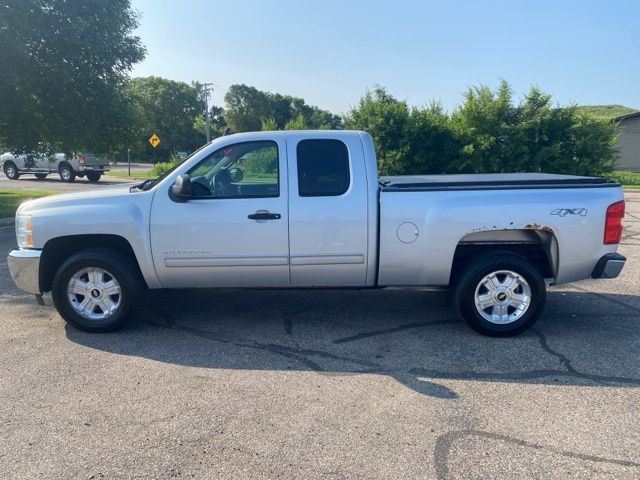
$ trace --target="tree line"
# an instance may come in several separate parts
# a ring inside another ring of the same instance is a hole
[[[133,33],[139,22],[128,0],[93,1],[79,0],[5,0],[0,16],[0,145],[19,153],[91,151],[124,161],[128,149],[134,160],[164,161],[179,151],[192,152],[205,142],[206,99],[203,84],[179,82],[159,77],[130,78],[131,67],[146,56],[142,40]],[[237,132],[262,130],[313,129],[358,129],[370,132],[375,142],[381,174],[504,172],[538,171],[580,174],[601,174],[611,171],[616,157],[615,145],[616,125],[598,120],[574,106],[561,107],[553,104],[551,96],[534,86],[517,102],[509,84],[503,79],[495,90],[483,85],[468,88],[459,106],[448,113],[438,101],[424,106],[411,106],[379,86],[365,92],[357,104],[342,116],[308,104],[302,98],[262,91],[244,84],[233,85],[225,92],[224,105],[209,107],[211,137],[221,136],[227,129]],[[146,140],[154,132],[162,139],[156,150]]]

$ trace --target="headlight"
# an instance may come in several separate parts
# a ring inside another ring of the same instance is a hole
[[[15,225],[16,223],[16,234],[18,246],[21,248],[33,248],[32,227],[32,219],[31,215],[23,215],[19,214],[16,217]]]

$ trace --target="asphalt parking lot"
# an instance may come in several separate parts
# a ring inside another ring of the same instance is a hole
[[[77,178],[75,182],[71,183],[66,183],[60,180],[59,176],[55,174],[51,174],[45,180],[36,180],[33,175],[25,175],[17,180],[10,180],[2,173],[0,173],[0,188],[25,189],[59,190],[61,192],[68,192],[79,191],[118,185],[135,182],[135,180],[107,176],[103,176],[98,183],[92,184],[85,178]]]
[[[621,278],[607,281],[589,281],[551,288],[546,313],[533,329],[516,338],[497,339],[478,336],[453,314],[447,293],[397,289],[310,291],[231,290],[150,292],[134,320],[121,332],[96,335],[81,333],[65,325],[46,296],[44,308],[13,287],[3,255],[0,259],[0,399],[0,478],[371,478],[456,478],[640,479],[640,192],[627,194],[626,228],[621,252],[629,258]],[[13,227],[0,227],[0,252],[6,252],[15,246]]]

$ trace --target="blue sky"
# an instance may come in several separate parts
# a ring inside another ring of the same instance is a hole
[[[535,1],[503,0],[454,1],[266,0],[132,0],[132,5],[141,15],[138,32],[148,50],[147,58],[133,69],[133,76],[157,75],[177,80],[208,82],[215,84],[214,103],[220,105],[229,84],[244,83],[265,90],[302,97],[309,103],[340,113],[355,105],[366,88],[378,84],[385,86],[391,93],[413,105],[420,105],[439,98],[448,110],[458,104],[466,87],[480,83],[496,86],[499,78],[508,79],[519,97],[532,83],[553,94],[556,103],[619,104],[640,108],[640,1],[539,0]]]

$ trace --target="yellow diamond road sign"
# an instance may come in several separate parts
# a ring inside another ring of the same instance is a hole
[[[148,142],[152,145],[153,148],[156,148],[160,142],[160,138],[154,133],[148,138]]]

